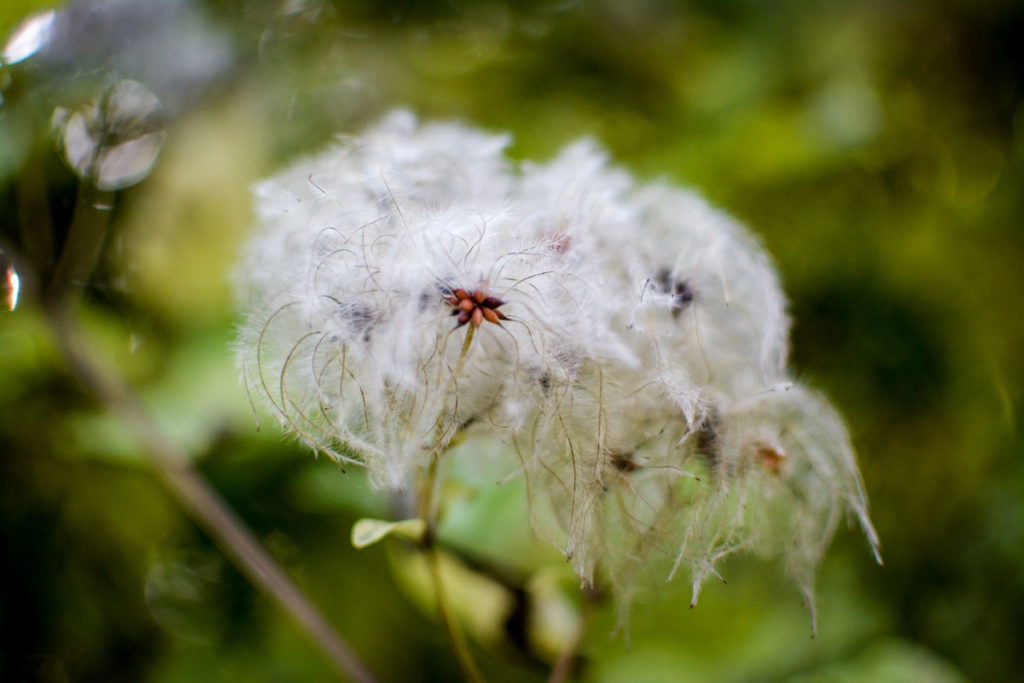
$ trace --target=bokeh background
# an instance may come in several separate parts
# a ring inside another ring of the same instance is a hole
[[[692,611],[686,581],[675,582],[636,607],[628,635],[614,633],[615,615],[603,605],[582,646],[579,676],[587,681],[1005,681],[1024,671],[1024,362],[1024,119],[1020,38],[1024,33],[1024,6],[1013,0],[834,0],[803,2],[625,0],[501,2],[458,0],[186,0],[52,3],[4,0],[0,15],[6,65],[0,67],[0,248],[22,277],[18,308],[0,317],[0,681],[328,681],[336,675],[296,627],[242,577],[161,485],[125,430],[69,373],[33,300],[33,233],[59,247],[81,198],[102,199],[111,227],[79,309],[89,331],[80,342],[100,350],[136,388],[168,437],[181,446],[384,681],[451,680],[460,676],[435,619],[419,605],[388,542],[358,551],[348,541],[353,520],[382,510],[358,472],[343,473],[267,428],[258,431],[229,349],[236,321],[229,274],[249,224],[249,185],[260,177],[397,106],[514,135],[513,156],[543,160],[572,139],[591,135],[640,178],[664,177],[693,188],[752,227],[777,261],[794,313],[791,362],[799,376],[826,392],[846,416],[860,460],[886,564],[878,568],[859,533],[840,531],[819,577],[819,634],[814,640],[798,593],[771,563],[739,557],[724,566],[729,585],[709,584]],[[160,103],[138,96],[147,116],[126,117],[122,165],[93,196],[83,189],[74,120],[118,78],[139,82]],[[487,675],[494,680],[545,680],[550,662],[507,639],[473,642]],[[60,9],[43,37],[10,39],[26,16]],[[491,523],[461,531],[464,543],[502,542],[502,527]],[[502,501],[482,500],[475,521],[498,519]]]

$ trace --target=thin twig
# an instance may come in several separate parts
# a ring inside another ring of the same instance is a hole
[[[474,683],[481,683],[485,681],[477,666],[463,634],[450,608],[440,569],[439,553],[435,544],[429,541],[423,548],[428,567],[441,621],[459,664],[468,680]]]
[[[594,588],[583,588],[583,602],[576,628],[571,639],[560,653],[558,658],[548,678],[548,683],[561,683],[566,680],[571,673],[579,655],[579,651],[597,606],[603,596],[602,592]]]
[[[82,338],[67,308],[51,309],[49,318],[63,355],[75,376],[133,431],[150,463],[187,512],[219,545],[240,570],[286,612],[316,645],[340,674],[359,683],[371,683],[375,680],[355,653],[219,495],[193,466],[186,455],[162,435],[144,407],[125,384],[87,355],[76,340]]]
[[[88,280],[100,259],[108,235],[115,193],[98,189],[98,163],[102,145],[94,148],[77,196],[66,239],[47,282],[40,282],[38,294],[57,343],[70,369],[82,384],[133,432],[150,464],[185,510],[220,546],[222,550],[252,583],[263,591],[287,613],[321,651],[340,675],[360,683],[372,683],[376,680],[351,648],[208,482],[192,465],[187,455],[164,437],[147,411],[128,386],[116,373],[108,370],[92,356],[80,341],[84,336],[72,312],[71,302]],[[40,241],[39,266],[49,271],[53,228],[47,212],[36,228],[50,235],[49,241]],[[40,179],[35,191],[45,196],[44,182]],[[100,109],[105,117],[109,96],[109,90]],[[36,202],[41,211],[45,204]]]
[[[442,452],[444,435],[443,422],[448,410],[447,400],[436,422],[436,432],[438,442],[430,454],[427,470],[420,487],[420,516],[426,522],[427,528],[423,541],[420,545],[426,560],[441,622],[460,667],[468,680],[474,683],[483,683],[484,679],[477,666],[463,634],[451,610],[442,578],[438,551],[435,543],[436,533],[436,513],[434,509],[434,492],[437,485],[438,466]],[[464,367],[476,327],[470,323],[450,380],[451,386],[456,383]]]
[[[561,683],[566,680],[571,671],[576,659],[585,628],[585,615],[581,615],[579,623],[570,641],[560,653],[548,679],[548,683]]]

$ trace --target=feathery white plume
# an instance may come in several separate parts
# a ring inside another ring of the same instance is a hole
[[[743,227],[693,194],[659,183],[640,187],[590,140],[572,144],[550,162],[513,165],[502,156],[509,139],[453,124],[420,124],[407,112],[395,112],[361,137],[342,139],[327,152],[298,163],[256,187],[258,227],[238,274],[249,317],[237,347],[246,382],[291,433],[340,461],[364,464],[378,485],[398,491],[411,491],[427,464],[441,455],[458,432],[472,425],[479,435],[509,444],[527,481],[534,527],[564,551],[585,583],[607,578],[626,603],[639,579],[653,567],[667,575],[683,565],[691,571],[694,598],[719,559],[742,547],[780,555],[810,602],[813,575],[844,511],[853,512],[877,555],[878,539],[869,521],[865,496],[845,427],[824,399],[786,378],[788,318],[779,279],[762,247]]]

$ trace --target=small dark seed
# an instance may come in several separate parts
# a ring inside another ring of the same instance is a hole
[[[632,453],[615,453],[613,452],[608,454],[609,460],[613,467],[620,472],[627,473],[634,471],[639,467],[632,459]]]
[[[685,305],[693,302],[695,295],[688,282],[684,281],[675,284],[673,302],[677,304]]]
[[[538,377],[538,382],[541,388],[545,395],[547,395],[550,389],[551,385],[551,376],[549,372],[545,371]]]

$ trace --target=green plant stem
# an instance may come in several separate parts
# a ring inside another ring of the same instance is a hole
[[[477,683],[483,683],[484,679],[477,666],[464,635],[451,611],[441,573],[439,553],[436,546],[433,542],[425,543],[423,549],[428,567],[440,618],[457,660],[467,680]]]
[[[570,672],[577,653],[580,642],[582,638],[583,625],[581,624],[568,646],[561,652],[552,670],[548,679],[548,683],[561,683],[566,679]],[[583,617],[581,614],[581,622]]]
[[[99,190],[89,181],[81,183],[67,237],[53,271],[46,294],[49,299],[60,299],[85,285],[100,259],[107,237],[115,196],[113,192]]]
[[[468,680],[477,683],[482,683],[484,679],[473,657],[466,640],[451,610],[441,573],[439,553],[436,546],[436,512],[434,508],[434,492],[437,485],[437,474],[444,445],[442,441],[443,431],[441,426],[445,415],[450,411],[447,402],[437,421],[438,441],[430,455],[426,473],[420,488],[420,516],[426,522],[427,528],[421,547],[426,560],[441,622],[460,667]],[[470,323],[449,383],[454,384],[462,373],[475,332],[475,326]]]
[[[571,640],[561,652],[548,678],[548,683],[561,683],[566,680],[571,673],[581,645],[602,595],[598,590],[585,588],[580,615],[575,631]]]

